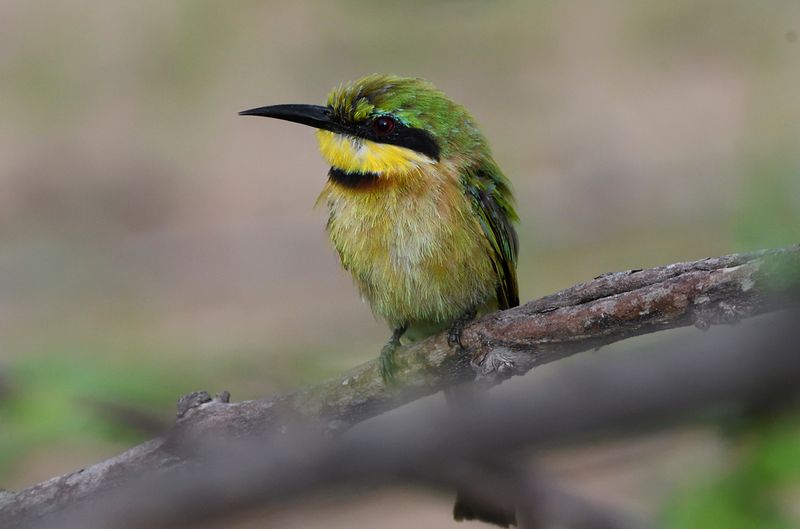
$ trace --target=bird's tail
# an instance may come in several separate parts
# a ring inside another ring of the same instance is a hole
[[[481,501],[469,496],[462,491],[458,491],[457,494],[453,512],[454,519],[457,521],[472,520],[477,520],[503,527],[516,526],[517,524],[515,509],[513,505],[508,505],[500,507],[493,505],[489,505],[485,502]]]
[[[500,506],[489,503],[462,490],[458,490],[453,511],[453,516],[456,521],[475,520],[493,524],[502,527],[517,526],[515,506],[510,503]],[[445,389],[444,393],[447,403],[451,408],[462,409],[475,406],[478,389],[470,383]]]

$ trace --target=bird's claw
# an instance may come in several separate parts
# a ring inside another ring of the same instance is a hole
[[[385,384],[391,384],[395,382],[395,375],[397,371],[397,366],[395,360],[395,351],[400,345],[400,341],[402,336],[408,328],[408,324],[404,324],[395,328],[389,340],[383,347],[378,360],[380,373]]]
[[[455,347],[464,348],[461,340],[464,326],[464,323],[457,319],[451,326],[448,331],[448,335],[447,340],[448,346]]]
[[[476,315],[476,309],[470,309],[461,316],[453,321],[448,331],[448,335],[447,342],[450,347],[454,347],[458,346],[461,350],[465,348],[462,342],[462,334],[466,324],[473,320]]]

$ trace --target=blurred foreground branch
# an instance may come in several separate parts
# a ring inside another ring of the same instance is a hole
[[[635,355],[599,357],[559,371],[509,395],[493,395],[470,407],[453,411],[425,409],[334,437],[297,430],[285,435],[231,438],[212,436],[189,441],[177,451],[193,463],[168,471],[154,469],[111,491],[105,491],[57,516],[28,525],[40,529],[121,529],[189,527],[260,508],[274,507],[322,490],[351,490],[402,481],[446,488],[465,487],[472,493],[486,498],[510,500],[526,508],[520,520],[525,528],[554,526],[581,529],[619,529],[637,527],[628,519],[563,491],[541,475],[486,462],[501,454],[506,458],[520,449],[538,449],[596,438],[600,434],[621,434],[668,425],[677,420],[716,418],[726,414],[779,409],[792,404],[800,393],[799,313],[797,308],[749,325]]]
[[[649,269],[609,274],[510,310],[489,315],[465,327],[462,341],[467,352],[450,349],[443,334],[398,351],[398,384],[385,386],[373,361],[338,377],[293,393],[233,404],[199,394],[185,401],[179,420],[169,433],[90,468],[49,480],[17,493],[0,493],[0,526],[6,527],[98,501],[99,497],[133,480],[142,495],[100,502],[92,515],[97,527],[146,527],[183,523],[199,515],[219,514],[225,507],[250,506],[328,484],[368,477],[414,474],[414,469],[441,466],[444,452],[451,460],[544,443],[621,425],[625,421],[665,416],[739,395],[747,400],[769,396],[798,385],[797,341],[788,343],[793,352],[777,358],[761,358],[758,347],[730,352],[712,348],[701,355],[669,355],[640,364],[622,365],[615,359],[594,359],[594,371],[580,372],[573,379],[546,381],[524,398],[459,414],[455,418],[431,417],[332,445],[298,439],[311,418],[326,430],[341,430],[379,413],[475,377],[493,383],[565,356],[645,333],[693,324],[704,329],[713,324],[728,323],[781,307],[800,285],[800,246],[735,255]],[[229,439],[260,439],[255,447],[218,450],[198,476],[185,461],[197,461],[187,447],[223,435]],[[433,478],[407,475],[418,480],[460,481],[444,472]],[[153,483],[157,481],[159,494],[143,494]],[[223,498],[215,504],[209,482]],[[339,460],[362,462],[340,468]],[[188,495],[170,498],[167,490]],[[392,458],[379,448],[391,446]],[[144,485],[133,478],[147,474]]]

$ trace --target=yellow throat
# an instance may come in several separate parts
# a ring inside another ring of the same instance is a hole
[[[403,176],[417,171],[424,166],[435,164],[436,161],[423,154],[407,148],[395,145],[374,142],[366,139],[336,133],[324,130],[317,130],[317,136],[322,157],[332,166],[348,173],[371,173],[381,176]]]

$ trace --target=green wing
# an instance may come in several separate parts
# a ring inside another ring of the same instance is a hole
[[[518,251],[518,242],[517,235],[512,223],[518,220],[513,204],[513,199],[509,182],[496,166],[482,168],[465,176],[465,185],[468,193],[472,200],[474,211],[492,248],[492,263],[498,277],[497,296],[499,309],[505,309],[519,305],[519,298],[516,271],[516,263]]]

